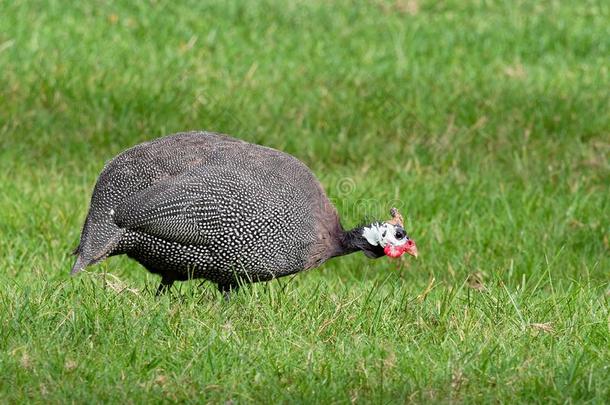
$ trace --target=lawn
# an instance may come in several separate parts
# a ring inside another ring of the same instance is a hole
[[[0,403],[169,403],[178,402],[247,403],[609,403],[610,392],[610,3],[603,1],[295,1],[88,1],[0,1]],[[105,162],[130,145],[191,128],[217,131],[293,153],[314,171],[337,206],[346,228],[375,219],[387,219],[389,206],[396,205],[407,215],[407,230],[418,243],[420,258],[368,260],[362,253],[332,260],[316,270],[245,289],[227,303],[211,284],[181,283],[168,297],[153,297],[158,279],[125,257],[112,258],[72,278],[69,272],[95,180]]]

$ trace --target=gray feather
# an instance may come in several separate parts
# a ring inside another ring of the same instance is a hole
[[[310,170],[294,157],[272,149],[240,141],[223,135],[206,133],[182,133],[139,145],[122,153],[108,163],[101,174],[93,192],[90,209],[82,232],[73,273],[110,255],[126,254],[142,263],[146,268],[171,280],[204,277],[221,285],[235,283],[237,279],[259,281],[287,275],[312,267],[337,254],[340,249],[341,227],[335,210]]]

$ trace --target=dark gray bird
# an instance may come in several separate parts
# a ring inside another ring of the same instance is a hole
[[[316,267],[330,258],[360,251],[372,258],[384,256],[398,257],[405,253],[417,256],[416,244],[406,235],[400,214],[393,208],[393,219],[345,231],[341,225],[336,210],[309,169],[293,156],[270,148],[249,143],[216,133],[192,132],[176,134],[138,145],[123,152],[106,164],[96,183],[79,244],[75,251],[77,259],[70,273],[76,274],[87,266],[114,255],[125,254],[141,263],[148,270],[161,276],[158,293],[166,291],[175,281],[202,278],[215,282],[220,291],[227,293],[241,284],[269,280]]]

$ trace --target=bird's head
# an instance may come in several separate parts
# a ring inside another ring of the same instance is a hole
[[[366,241],[368,246],[366,246],[362,249],[368,257],[375,258],[385,255],[395,259],[406,253],[417,258],[418,254],[417,247],[414,241],[409,238],[404,228],[403,218],[396,208],[392,208],[390,212],[392,219],[381,223],[377,222],[362,228],[362,236]]]

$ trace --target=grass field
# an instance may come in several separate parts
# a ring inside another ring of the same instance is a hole
[[[182,402],[245,403],[474,403],[608,403],[610,399],[610,3],[602,1],[349,1],[248,2],[86,1],[0,1],[0,403]],[[369,260],[361,254],[335,259],[311,272],[245,289],[227,304],[210,284],[183,283],[170,295],[157,300],[151,293],[159,280],[125,257],[113,258],[72,279],[68,273],[93,186],[104,162],[132,144],[190,128],[218,131],[287,151],[307,163],[318,176],[349,227],[368,219],[387,219],[389,205],[397,204],[408,216],[408,230],[419,246],[420,260]]]

